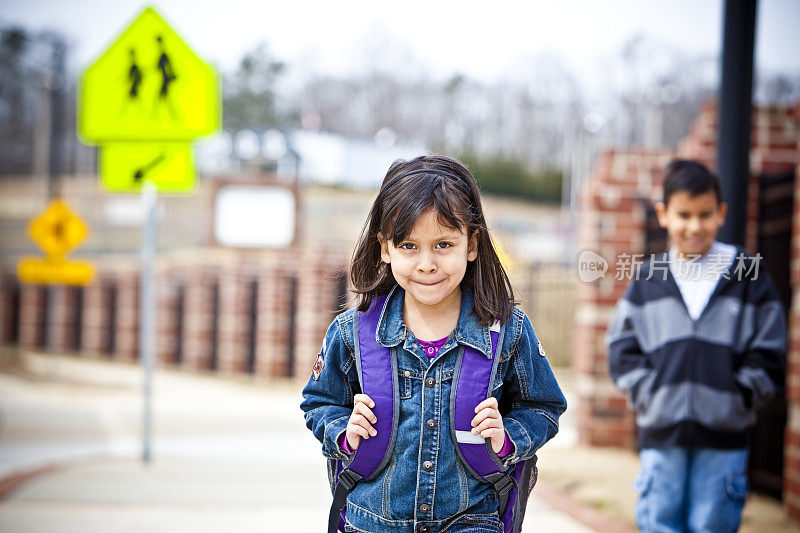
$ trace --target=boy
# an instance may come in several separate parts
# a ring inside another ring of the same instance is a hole
[[[786,324],[778,295],[766,273],[757,269],[759,259],[736,247],[714,240],[726,214],[718,179],[698,162],[676,159],[667,166],[662,201],[656,207],[660,226],[666,228],[672,244],[668,252],[646,261],[616,309],[608,334],[610,373],[617,386],[629,394],[629,403],[636,409],[640,444],[641,471],[634,484],[639,496],[636,509],[636,522],[642,532],[733,532],[738,529],[747,488],[745,473],[748,453],[748,430],[756,423],[756,412],[784,387]]]

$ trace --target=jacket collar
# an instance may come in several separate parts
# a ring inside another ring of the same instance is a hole
[[[471,289],[462,287],[460,314],[455,331],[455,338],[458,343],[469,346],[481,352],[488,358],[492,358],[490,330],[489,326],[480,326],[477,315],[473,312],[474,304],[474,296]],[[397,283],[390,292],[384,304],[378,324],[376,338],[379,344],[386,347],[392,347],[401,343],[411,334],[403,320],[403,307],[405,292]]]

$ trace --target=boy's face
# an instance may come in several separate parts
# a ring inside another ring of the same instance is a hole
[[[676,247],[680,256],[693,255],[703,255],[710,249],[719,229],[723,225],[727,208],[726,203],[718,203],[715,193],[710,191],[693,196],[686,191],[678,191],[671,195],[666,206],[661,201],[656,205],[656,209],[660,226],[666,228],[672,242]]]

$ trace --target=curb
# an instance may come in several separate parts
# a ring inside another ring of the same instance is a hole
[[[13,492],[26,483],[36,477],[66,469],[69,465],[60,463],[53,463],[33,468],[10,473],[0,479],[0,501],[7,499]]]
[[[574,519],[597,533],[637,533],[637,529],[602,514],[586,504],[579,501],[560,489],[540,480],[532,493],[539,496],[554,508],[567,514]]]
[[[38,477],[78,467],[83,464],[107,460],[114,460],[116,456],[101,454],[91,454],[58,460],[55,459],[48,463],[43,464],[39,466],[27,468],[22,468],[0,477],[0,502],[6,499],[15,491],[27,483]]]

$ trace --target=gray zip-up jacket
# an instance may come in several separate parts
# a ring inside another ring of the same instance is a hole
[[[617,386],[628,393],[631,405],[636,409],[641,447],[704,447],[734,449],[748,446],[748,429],[755,424],[757,410],[782,391],[784,384],[786,341],[785,315],[777,293],[767,273],[754,262],[759,260],[737,248],[737,258],[718,282],[705,309],[696,321],[691,318],[675,280],[667,265],[668,255],[664,254],[645,264],[618,304],[606,338],[609,348],[609,362],[611,375]]]

